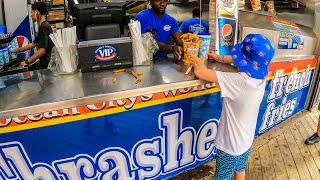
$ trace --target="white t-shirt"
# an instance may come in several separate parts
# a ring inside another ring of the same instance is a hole
[[[242,72],[237,73],[231,72],[222,72],[216,71],[217,77],[219,84],[221,92],[221,96],[223,97],[222,112],[217,134],[216,136],[215,143],[215,147],[229,154],[237,156],[242,154],[248,150],[251,146],[253,142],[258,114],[261,102],[264,96],[266,80],[261,80],[255,79],[248,76]]]

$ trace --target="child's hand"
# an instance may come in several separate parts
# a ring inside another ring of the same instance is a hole
[[[191,62],[194,64],[199,65],[203,65],[205,61],[205,57],[204,59],[202,59],[196,56],[192,56],[190,59],[190,63]]]
[[[19,53],[20,51],[20,49],[15,49],[11,51],[14,53]]]
[[[210,51],[208,54],[208,59],[210,59],[214,60],[219,61],[220,57],[218,54],[217,55],[215,51]]]

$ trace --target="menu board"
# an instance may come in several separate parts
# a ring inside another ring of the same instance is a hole
[[[273,24],[275,27],[279,32],[279,38],[278,45],[278,49],[303,49],[304,45],[303,33],[302,32],[296,24],[292,22],[280,19],[273,17],[267,17]]]
[[[232,0],[217,0],[217,13],[218,17],[222,17],[237,18],[237,15],[238,1]]]

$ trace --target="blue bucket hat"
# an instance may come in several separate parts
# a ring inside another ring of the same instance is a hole
[[[256,79],[265,79],[268,74],[268,68],[271,60],[273,59],[275,51],[270,41],[264,36],[260,34],[250,34],[245,37],[242,43],[239,43],[234,46],[231,52],[232,58],[235,64],[241,71],[246,73],[249,76]]]

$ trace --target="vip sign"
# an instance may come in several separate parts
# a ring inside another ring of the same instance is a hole
[[[259,134],[265,132],[271,128],[275,125],[280,123],[291,116],[292,116],[298,102],[296,97],[292,98],[289,98],[288,95],[293,94],[305,88],[309,87],[311,80],[312,71],[310,68],[309,64],[307,68],[301,72],[299,72],[295,69],[290,73],[284,75],[283,70],[277,70],[274,75],[274,79],[271,82],[271,90],[267,100],[267,107],[263,116],[263,121],[261,126],[259,130]],[[280,102],[276,100],[282,99]]]
[[[100,47],[94,52],[94,56],[96,60],[103,61],[111,60],[117,57],[118,53],[117,51],[114,47],[105,45]]]
[[[12,142],[0,144],[0,177],[7,179],[44,179],[48,180],[65,179],[71,180],[88,179],[101,179],[106,180],[117,179],[122,180],[145,179],[154,179],[162,175],[166,175],[172,173],[176,173],[183,168],[191,166],[197,162],[206,161],[210,160],[215,154],[214,141],[216,134],[219,120],[211,119],[204,122],[197,132],[193,127],[182,127],[183,117],[183,113],[182,109],[174,109],[176,110],[167,111],[160,114],[158,120],[158,126],[162,133],[162,136],[153,137],[152,139],[143,139],[135,144],[129,152],[121,147],[109,147],[100,151],[93,156],[88,154],[79,154],[74,157],[70,157],[65,159],[56,160],[50,164],[39,162],[33,162],[29,157],[28,153],[20,142]]]

